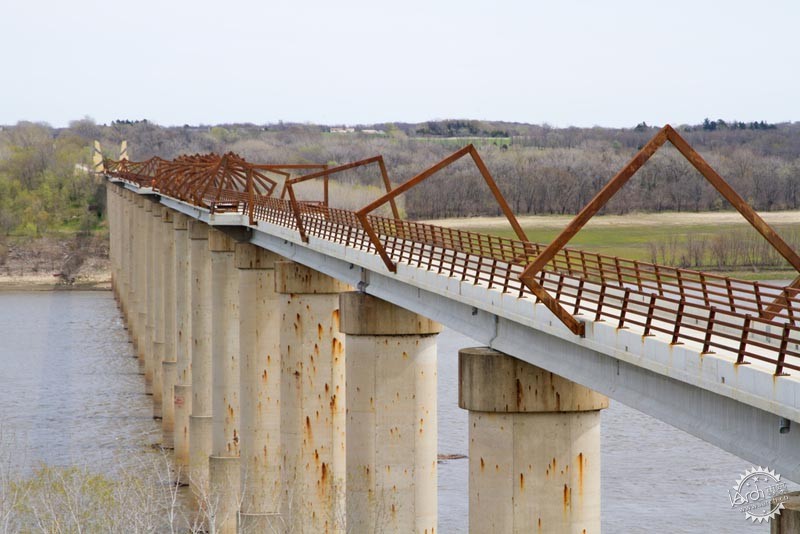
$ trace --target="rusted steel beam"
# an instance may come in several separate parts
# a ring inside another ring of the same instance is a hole
[[[789,262],[796,271],[800,272],[800,256],[777,233],[772,227],[761,218],[758,214],[678,133],[670,125],[664,127],[668,139],[678,150],[712,185],[773,247],[779,254]]]
[[[532,263],[527,266],[519,276],[520,281],[536,294],[547,292],[536,282],[535,277],[582,228],[619,190],[646,162],[667,140],[666,130],[662,128],[611,180],[581,211]],[[545,299],[540,296],[540,300],[576,335],[583,335],[582,323],[568,319],[569,314],[556,299]]]
[[[670,125],[666,125],[609,181],[554,240],[523,271],[519,277],[520,281],[533,291],[536,284],[535,277],[583,227],[624,185],[649,159],[668,140],[739,213],[800,273],[800,257],[755,211]],[[779,297],[759,315],[768,319],[772,318],[785,303],[785,297]],[[553,298],[551,311],[562,317],[565,311],[557,301]],[[577,333],[572,322],[570,328]],[[795,281],[800,287],[800,277]]]
[[[595,196],[531,264],[527,266],[520,276],[520,280],[526,284],[555,257],[555,256],[618,191],[649,159],[667,140],[666,130],[662,128]]]
[[[387,170],[382,156],[378,161],[381,173],[385,188],[387,193],[391,191],[391,185]],[[399,212],[394,198],[390,199],[390,204],[393,216],[396,219],[400,219]]]
[[[327,207],[328,203],[328,180],[331,175],[360,167],[366,166],[374,163],[378,164],[385,190],[388,194],[392,189],[390,181],[382,155],[372,157],[334,167],[328,167],[326,164],[321,171],[299,176],[286,181],[286,187],[291,187],[297,184],[321,177],[325,177],[324,188],[324,202]],[[400,218],[394,199],[390,201],[393,215],[396,219]]]
[[[303,242],[308,243],[308,239],[303,223],[302,218],[296,198],[293,189],[289,185],[287,189],[290,197],[290,204],[296,223],[298,231]]]
[[[529,242],[528,238],[500,190],[495,181],[474,145],[468,145],[470,155],[487,184],[491,192],[518,238],[524,242]]]
[[[390,271],[395,272],[396,268],[392,262],[388,259],[388,255],[367,218],[368,214],[388,202],[393,202],[399,196],[466,155],[470,155],[490,189],[492,193],[515,232],[520,239],[527,242],[527,238],[525,234],[490,173],[473,145],[469,144],[405,182],[356,212],[370,238]]]
[[[777,375],[789,370],[800,371],[797,360],[800,355],[791,340],[800,329],[796,327],[800,278],[787,287],[743,281],[697,271],[667,267],[579,251],[580,261],[576,261],[574,250],[557,251],[548,262],[542,257],[549,247],[528,242],[490,236],[368,214],[371,205],[357,212],[317,208],[291,198],[289,202],[265,202],[256,210],[252,207],[275,192],[276,183],[264,173],[290,174],[279,165],[253,165],[234,154],[181,156],[169,162],[158,158],[138,162],[106,160],[106,174],[197,205],[206,205],[213,210],[230,203],[245,208],[251,222],[261,219],[297,229],[305,242],[309,233],[349,246],[374,249],[391,272],[396,270],[392,257],[418,267],[499,288],[505,293],[534,296],[554,313],[572,332],[583,335],[585,326],[574,316],[588,312],[597,320],[613,317],[620,328],[642,326],[644,335],[669,334],[673,343],[693,341],[702,343],[704,354],[712,348],[728,350],[713,338],[734,339],[740,343],[729,350],[741,365],[755,359],[774,363]],[[469,153],[491,188],[493,180],[474,149],[466,146],[377,200],[373,207],[380,206]],[[700,302],[691,305],[708,310],[706,325],[698,335],[692,314],[684,314],[685,297],[696,292]],[[607,310],[615,309],[603,284],[599,292],[584,282],[608,283],[625,289],[618,315]],[[544,262],[541,270],[531,274],[527,284],[519,282],[517,258],[531,258]],[[670,329],[655,314],[666,307],[657,305],[659,299],[679,305]],[[665,139],[677,145],[682,154],[694,157],[694,165],[707,178],[708,171],[699,156],[692,156],[691,147],[680,150],[681,140],[676,132]],[[644,313],[631,306],[633,293],[650,301]],[[768,357],[758,352],[766,346],[759,340],[763,337],[779,341]],[[302,165],[323,177],[344,169]],[[724,331],[740,320],[745,326],[732,334]],[[714,184],[727,199],[735,198],[721,183]],[[389,183],[382,160],[376,158],[385,184]],[[560,300],[574,298],[569,305],[573,313],[566,312]],[[391,256],[380,240],[384,237],[393,245]],[[754,211],[747,220],[758,225],[760,220]],[[650,153],[632,163],[639,167]],[[775,314],[767,316],[770,300]],[[553,284],[555,297],[544,286]],[[577,283],[567,283],[564,272]],[[741,211],[748,212],[749,206],[743,203]],[[313,218],[302,219],[307,211]],[[713,184],[719,175],[711,174]],[[667,126],[660,133],[671,132]]]

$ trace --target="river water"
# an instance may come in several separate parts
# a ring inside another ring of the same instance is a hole
[[[151,398],[143,395],[143,379],[116,306],[110,292],[22,292],[0,294],[0,427],[7,437],[11,432],[21,453],[20,464],[27,470],[41,463],[86,466],[111,474],[121,467],[130,467],[153,455],[153,444],[159,440],[159,429],[151,417]],[[753,525],[731,509],[727,491],[751,464],[630,408],[614,401],[602,416],[602,524],[605,533],[667,532],[676,533],[769,532],[768,525]],[[461,334],[446,330],[439,336],[439,453],[468,454],[467,413],[457,407],[457,350],[477,344]],[[441,462],[439,473],[439,531],[445,534],[467,532],[467,459]]]

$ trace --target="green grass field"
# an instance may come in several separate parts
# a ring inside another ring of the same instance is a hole
[[[672,246],[678,256],[685,250],[690,239],[696,240],[705,238],[709,242],[716,236],[732,232],[742,233],[754,241],[762,239],[755,230],[743,223],[717,225],[701,224],[660,225],[659,224],[587,227],[582,230],[569,242],[568,247],[590,251],[610,256],[650,262],[654,260],[658,263],[678,266],[678,261],[665,260],[661,253],[661,247],[668,249]],[[739,266],[723,271],[729,275],[739,278],[767,280],[790,279],[796,276],[787,264],[785,267],[753,267]],[[522,226],[531,241],[546,244],[551,242],[559,233],[561,229],[543,228],[527,225]],[[487,227],[470,227],[470,231],[496,235],[509,238],[516,238],[509,225],[509,228]],[[791,243],[791,239],[800,229],[799,225],[774,225],[775,230]],[[718,270],[709,260],[700,270]]]
[[[449,147],[460,148],[469,144],[477,145],[478,146],[492,144],[498,146],[511,146],[511,137],[485,137],[469,136],[467,137],[413,137],[414,141],[419,141],[433,143],[437,143]]]

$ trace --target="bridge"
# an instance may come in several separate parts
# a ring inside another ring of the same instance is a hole
[[[325,532],[411,531],[433,533],[436,528],[436,336],[443,324],[486,345],[460,351],[459,405],[469,411],[470,527],[471,532],[600,531],[600,413],[610,397],[750,461],[800,482],[800,385],[799,279],[785,286],[591,253],[565,245],[662,145],[669,141],[799,273],[800,256],[668,125],[646,144],[549,245],[529,241],[475,147],[467,146],[401,184],[393,186],[381,156],[337,166],[250,163],[235,154],[183,156],[175,159],[95,161],[107,179],[113,286],[154,401],[154,415],[162,419],[164,445],[175,448],[175,464],[199,496],[217,495],[213,515],[223,533],[247,528]],[[401,219],[395,199],[463,158],[471,159],[518,238],[510,239]],[[387,193],[358,211],[332,208],[327,185],[332,176],[358,168],[371,168]],[[320,201],[298,200],[297,184],[319,182]]]

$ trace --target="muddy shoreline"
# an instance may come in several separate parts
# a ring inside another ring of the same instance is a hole
[[[78,235],[48,236],[34,239],[26,238],[6,238],[0,245],[0,291],[50,291],[73,290],[109,290],[111,286],[111,269],[108,254],[108,239],[104,234],[90,236]]]
[[[63,282],[61,278],[51,275],[0,275],[0,292],[55,291],[106,291],[111,290],[111,276],[109,271],[108,273],[98,273],[85,277],[78,277],[71,283]]]

